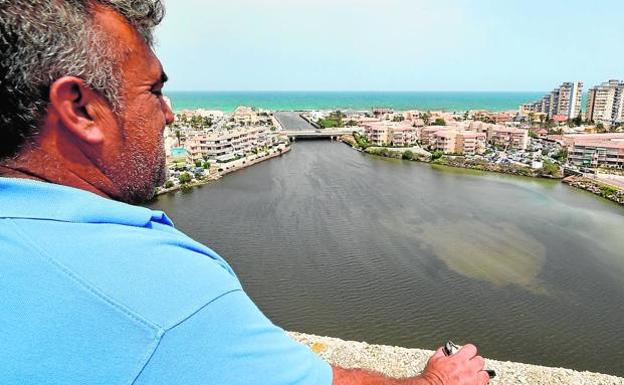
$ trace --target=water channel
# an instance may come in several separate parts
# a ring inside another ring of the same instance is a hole
[[[217,182],[189,191],[160,196],[149,207],[164,210],[181,230],[216,250],[232,264],[249,294],[271,319],[285,329],[382,344],[433,349],[449,339],[461,343],[469,341],[477,343],[485,357],[624,375],[624,208],[554,181],[491,174],[367,156],[336,142],[298,142],[288,154],[230,175]]]

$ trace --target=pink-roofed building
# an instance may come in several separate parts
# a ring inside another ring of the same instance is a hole
[[[488,127],[487,133],[488,141],[494,145],[516,150],[526,150],[529,141],[528,130],[510,127],[496,125]]]
[[[381,123],[373,122],[375,123],[367,123],[363,125],[365,134],[369,141],[373,144],[378,146],[382,146],[386,145],[390,143],[390,130],[388,125]]]
[[[456,141],[456,152],[462,154],[468,155],[483,154],[486,149],[486,143],[487,141],[485,133],[469,132],[464,131],[458,133]]]
[[[436,151],[441,151],[445,153],[456,153],[458,132],[455,130],[440,130],[434,133],[435,143],[431,147]]]
[[[417,129],[409,125],[401,125],[392,127],[391,128],[392,144],[399,147],[406,146],[411,146],[417,143],[418,137]]]
[[[563,140],[568,149],[568,158],[570,162],[578,166],[593,167],[609,167],[613,168],[624,169],[624,133],[613,133],[609,134],[592,134],[570,135],[564,135]]]
[[[453,129],[453,128],[446,126],[428,126],[421,129],[420,134],[420,138],[421,144],[425,147],[430,147],[435,145],[435,134],[440,131],[445,131]]]
[[[363,124],[365,134],[371,143],[375,145],[382,146],[391,145],[401,147],[415,145],[418,139],[418,129],[412,126],[408,122],[404,123],[374,122]]]

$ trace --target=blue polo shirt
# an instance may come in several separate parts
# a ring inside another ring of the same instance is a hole
[[[245,293],[230,266],[213,251],[176,230],[164,213],[117,202],[77,189],[34,181],[0,178],[0,384],[116,385],[147,384],[179,385],[240,384],[274,385],[297,384],[331,385],[331,367],[305,347],[293,341],[262,314]]]

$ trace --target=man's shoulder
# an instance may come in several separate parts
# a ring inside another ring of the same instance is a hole
[[[33,219],[0,219],[0,249],[11,246],[14,253],[28,254],[29,258],[24,258],[24,268],[28,271],[27,263],[46,264],[48,269],[65,271],[69,276],[76,276],[80,283],[134,313],[165,329],[176,324],[223,294],[241,289],[240,283],[226,262],[213,251],[170,227],[157,222],[141,227],[110,223],[78,223]]]

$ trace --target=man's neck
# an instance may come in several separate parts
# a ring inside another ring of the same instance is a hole
[[[32,148],[24,152],[14,159],[5,160],[0,163],[0,176],[4,177],[26,179],[41,181],[72,187],[91,192],[104,197],[108,198],[112,197],[103,190],[77,172],[73,171],[65,165],[62,159],[58,159],[39,148]],[[104,184],[110,181],[104,179]]]

